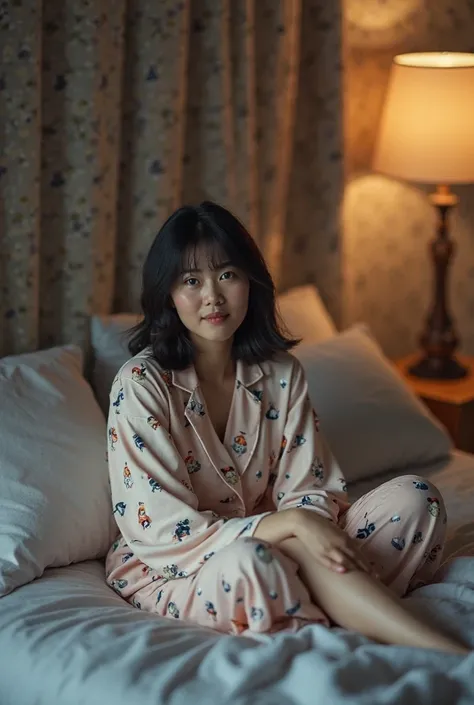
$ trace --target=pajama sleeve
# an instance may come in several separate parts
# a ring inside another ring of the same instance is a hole
[[[273,489],[273,501],[278,510],[300,507],[313,511],[336,523],[340,512],[348,506],[345,481],[339,467],[332,454],[319,429],[319,421],[309,398],[308,387],[304,372],[299,361],[295,359],[290,389],[290,396],[284,434]]]
[[[112,387],[108,426],[108,462],[114,513],[120,532],[138,559],[162,575],[163,568],[176,565],[179,576],[191,575],[196,572],[209,555],[216,552],[241,536],[251,536],[257,523],[267,512],[252,518],[224,518],[208,510],[198,511],[198,499],[192,489],[187,469],[169,433],[169,417],[167,391],[157,385],[155,381],[147,380],[146,385],[129,378],[118,377]],[[118,413],[113,402],[118,393],[122,399]]]

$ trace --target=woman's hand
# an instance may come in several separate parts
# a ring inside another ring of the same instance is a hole
[[[355,541],[339,527],[327,519],[312,511],[298,508],[293,515],[294,524],[293,531],[295,537],[299,539],[316,561],[327,568],[340,573],[353,570],[361,570],[377,577],[373,569],[363,557]]]

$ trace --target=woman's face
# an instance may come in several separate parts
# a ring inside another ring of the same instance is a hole
[[[195,337],[209,341],[223,342],[231,339],[247,314],[249,291],[249,282],[247,276],[239,269],[229,264],[228,259],[223,252],[216,258],[215,253],[204,246],[199,246],[194,253],[193,262],[194,269],[183,272],[176,281],[171,292],[172,300],[181,321],[191,334],[191,338]],[[213,268],[212,261],[216,262],[217,266]]]

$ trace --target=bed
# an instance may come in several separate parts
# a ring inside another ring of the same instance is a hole
[[[96,516],[84,503],[106,491],[105,484],[65,508],[45,490],[36,514],[22,575],[0,597],[0,705],[129,705],[133,703],[181,705],[279,705],[392,704],[474,703],[474,655],[464,659],[432,651],[379,645],[346,630],[309,625],[296,634],[284,633],[237,638],[143,612],[125,602],[104,581],[103,557],[108,538],[97,549],[83,541],[79,548],[71,544],[77,531],[97,533]],[[412,472],[430,478],[441,490],[448,509],[449,531],[442,564],[432,584],[413,590],[406,603],[453,634],[463,635],[474,650],[474,456],[453,450],[445,432],[402,384],[365,330],[358,329],[339,334],[332,330],[318,341],[306,342],[297,352],[307,372],[311,396],[318,399],[322,423],[341,464],[349,466],[348,491],[352,500],[395,475]],[[124,352],[118,345],[117,333],[131,323],[128,318],[110,317],[95,321],[93,335],[94,358],[89,374],[95,400],[80,371],[67,376],[62,366],[56,380],[59,351],[45,374],[45,356],[39,366],[31,359],[5,358],[0,369],[0,392],[10,405],[18,402],[22,374],[28,382],[27,390],[38,387],[37,404],[47,404],[49,436],[41,428],[43,406],[35,413],[37,437],[31,432],[19,451],[16,443],[0,449],[4,467],[26,456],[13,455],[38,442],[42,453],[57,451],[64,437],[66,458],[94,452],[94,438],[85,446],[83,438],[75,439],[67,428],[66,410],[74,407],[74,427],[89,420],[96,427],[95,415]],[[0,409],[2,440],[21,423],[20,410]],[[77,466],[82,484],[76,484],[75,496],[96,481],[97,466],[89,473],[91,455]],[[36,475],[36,492],[54,466],[51,457]],[[69,543],[47,555],[48,535]],[[30,484],[34,471],[23,469],[18,482],[23,486]],[[0,526],[5,533],[8,507],[0,501]],[[84,408],[84,417],[78,417],[82,394],[88,396]],[[42,523],[45,513],[51,518],[47,527]],[[33,392],[27,410],[32,415]],[[71,466],[66,483],[76,470]],[[59,421],[51,434],[56,413]]]

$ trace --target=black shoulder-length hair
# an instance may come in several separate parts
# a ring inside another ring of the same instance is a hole
[[[247,230],[236,217],[223,207],[210,201],[206,201],[197,206],[184,206],[175,211],[164,223],[151,246],[143,266],[141,302],[144,319],[129,331],[129,350],[133,356],[151,345],[153,356],[164,369],[185,369],[194,361],[194,352],[188,331],[181,321],[172,303],[170,292],[180,274],[193,267],[192,263],[197,246],[204,244],[217,253],[223,251],[233,265],[241,269],[249,278],[249,297],[247,314],[234,335],[232,351],[233,360],[239,359],[249,364],[262,362],[273,357],[278,351],[288,351],[299,342],[287,336],[276,311],[275,287],[261,252]]]

